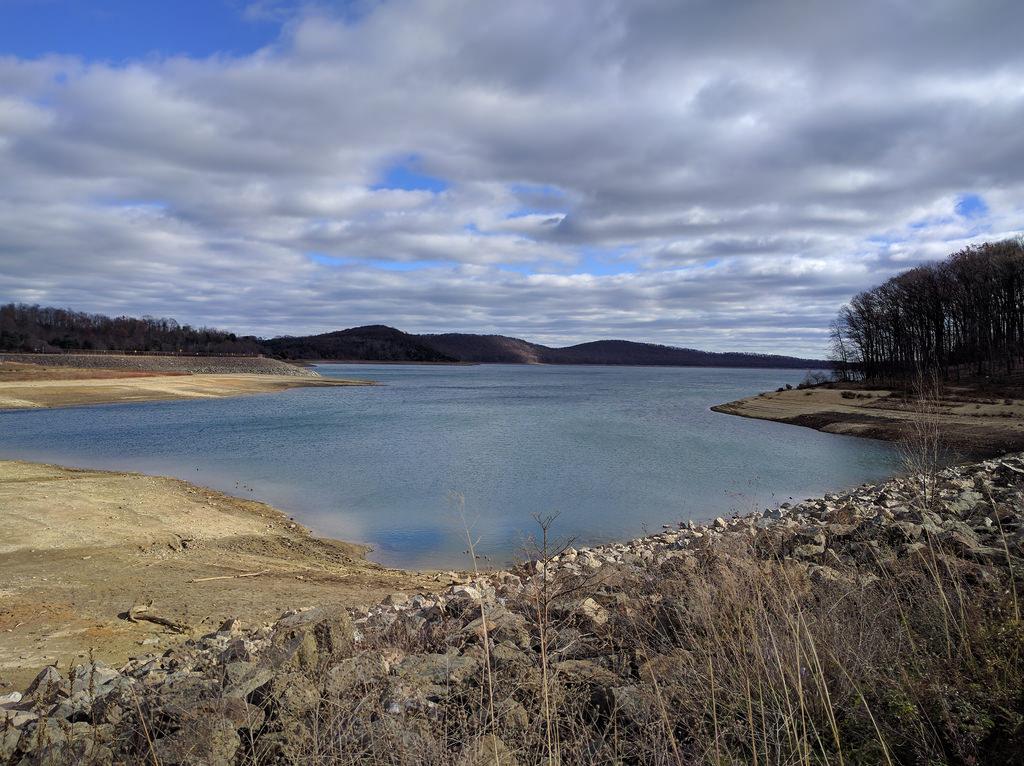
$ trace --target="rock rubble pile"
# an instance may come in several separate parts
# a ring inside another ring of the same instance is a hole
[[[260,763],[304,763],[326,701],[372,696],[382,713],[370,723],[333,736],[370,739],[401,725],[415,739],[418,721],[439,715],[440,704],[454,695],[472,697],[488,667],[521,677],[523,685],[537,684],[537,652],[548,652],[553,672],[583,690],[586,705],[630,711],[637,685],[620,662],[601,662],[593,642],[609,622],[631,612],[634,595],[623,586],[669,567],[674,572],[700,567],[704,557],[751,556],[783,562],[818,583],[866,588],[893,562],[939,549],[972,564],[983,578],[988,568],[1004,567],[1024,571],[1021,487],[1024,482],[1024,455],[1014,455],[970,465],[945,468],[930,478],[908,477],[704,524],[687,521],[646,538],[594,547],[568,548],[510,570],[470,576],[438,593],[410,595],[398,593],[369,608],[342,612],[313,608],[290,611],[274,623],[248,629],[231,619],[215,632],[158,655],[139,656],[117,670],[96,662],[75,666],[69,673],[47,666],[24,692],[0,695],[0,764],[130,763],[132,753],[149,752],[159,764],[235,764],[259,755]],[[463,763],[516,763],[510,743],[494,738],[464,745]],[[501,714],[508,730],[533,725],[525,708],[504,700]],[[539,641],[540,621],[559,626]]]

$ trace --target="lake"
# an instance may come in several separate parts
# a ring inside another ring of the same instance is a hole
[[[887,477],[898,468],[891,445],[710,412],[709,406],[800,381],[801,370],[487,365],[475,366],[319,365],[321,375],[376,380],[381,386],[325,389],[297,389],[278,394],[227,399],[115,405],[0,413],[0,457],[175,476],[233,494],[265,501],[287,511],[319,534],[374,545],[373,560],[410,568],[468,568],[465,528],[469,526],[487,565],[505,565],[538,530],[532,516],[557,514],[553,535],[583,545],[638,536],[663,524],[747,511]],[[451,493],[464,496],[464,525]]]

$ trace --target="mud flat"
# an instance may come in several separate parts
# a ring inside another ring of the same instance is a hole
[[[439,586],[436,577],[388,569],[364,560],[367,547],[315,537],[280,511],[261,503],[239,499],[174,479],[128,473],[81,470],[16,461],[0,461],[0,572],[0,692],[22,686],[47,664],[79,661],[90,652],[113,665],[147,651],[158,651],[214,629],[228,616],[263,622],[298,604],[350,606],[375,602],[391,592]],[[146,614],[167,622],[130,621],[119,615],[150,603]]]

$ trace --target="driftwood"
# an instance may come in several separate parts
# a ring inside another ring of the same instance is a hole
[[[163,626],[176,633],[187,633],[190,629],[188,625],[154,614],[149,613],[150,603],[133,605],[127,612],[122,614],[121,617],[135,623],[142,621],[149,622]]]
[[[243,573],[231,575],[214,576],[208,577],[198,578],[188,581],[191,583],[207,582],[217,580],[234,579],[252,577],[270,573],[268,569],[255,572]]]

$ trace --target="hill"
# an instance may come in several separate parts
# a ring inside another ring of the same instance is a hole
[[[227,331],[181,325],[172,318],[109,317],[57,308],[8,304],[0,307],[0,352],[31,353],[61,353],[119,351],[139,354],[272,356],[280,359],[383,362],[639,365],[794,368],[799,369],[828,367],[828,362],[784,356],[733,352],[719,353],[623,340],[600,340],[561,348],[551,347],[508,336],[464,333],[412,334],[384,325],[368,325],[308,336],[282,336],[268,339],[237,335]]]
[[[304,338],[276,339],[266,342],[275,353],[285,358],[326,359],[341,361],[392,361],[532,364],[567,364],[740,367],[817,368],[829,366],[825,361],[784,356],[733,352],[718,353],[622,340],[601,340],[562,348],[546,346],[507,336],[457,333],[413,335],[390,327],[371,326]],[[375,344],[335,343],[334,337],[361,338],[368,335],[387,339],[386,355]]]
[[[559,364],[647,365],[682,366],[802,368],[828,366],[820,361],[783,356],[734,352],[718,353],[646,343],[641,343],[622,340],[601,340],[563,348],[549,349],[545,357],[546,363]]]
[[[274,356],[290,359],[404,362],[457,362],[457,358],[447,355],[423,343],[418,337],[384,325],[370,325],[316,335],[297,337],[285,336],[263,341],[265,349]]]
[[[480,335],[460,333],[416,336],[423,342],[441,353],[464,362],[483,363],[511,363],[534,364],[547,362],[546,354],[552,349],[516,338],[498,335]]]

